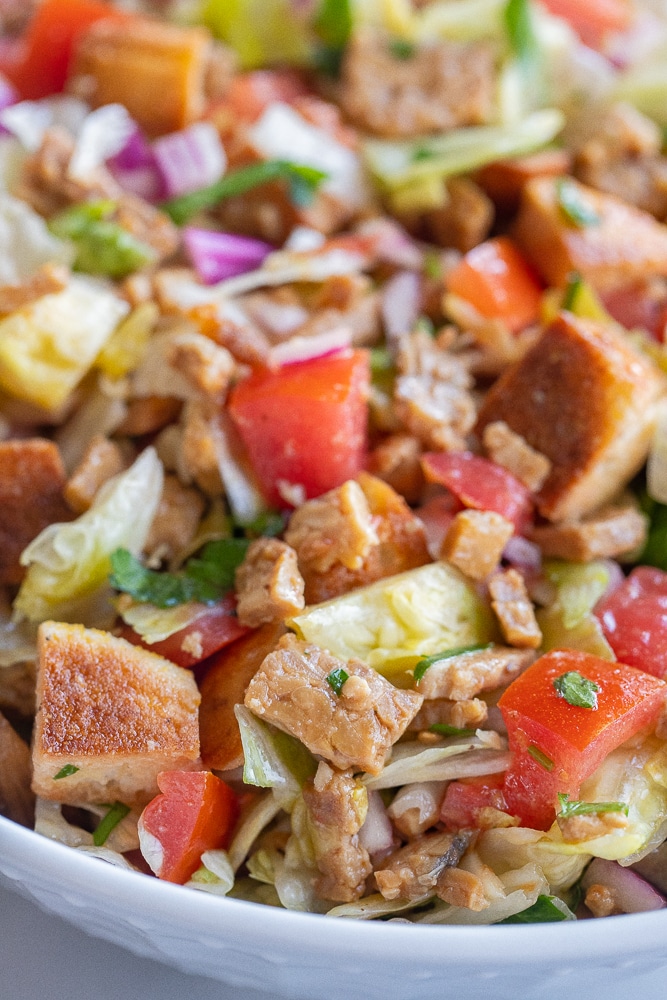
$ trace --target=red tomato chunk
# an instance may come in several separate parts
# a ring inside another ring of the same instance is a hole
[[[667,574],[660,569],[647,567],[637,567],[622,585],[598,603],[594,612],[600,621],[604,634],[618,659],[661,678],[667,677]]]
[[[156,796],[144,809],[139,823],[142,854],[156,875],[163,880],[184,884],[200,866],[202,852],[227,846],[238,811],[236,796],[229,786],[210,772],[165,771],[158,775],[158,786],[162,794]]]
[[[501,515],[514,524],[516,533],[522,533],[531,518],[533,510],[533,504],[530,492],[516,477],[499,465],[483,457],[470,452],[454,452],[450,453],[427,453],[422,456],[422,466],[427,480],[446,486],[464,506],[480,510],[492,511]]]
[[[576,797],[582,782],[591,775],[610,752],[646,726],[656,723],[664,707],[667,684],[644,672],[622,663],[610,662],[587,653],[569,650],[551,651],[539,658],[507,688],[498,703],[507,727],[512,760],[506,774],[504,790],[509,812],[520,817],[523,824],[538,829],[547,829],[554,820],[558,792]],[[597,708],[587,708],[572,704],[558,693],[554,685],[555,679],[572,670],[597,685]]]
[[[231,395],[229,410],[248,452],[252,466],[268,503],[285,508],[290,488],[302,489],[307,499],[314,498],[356,476],[365,465],[367,449],[367,405],[370,377],[368,352],[361,350],[346,350],[326,357],[285,365],[278,369],[260,369],[236,386]]]

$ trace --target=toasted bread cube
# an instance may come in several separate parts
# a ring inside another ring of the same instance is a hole
[[[33,791],[44,798],[71,804],[121,801],[129,805],[143,805],[158,793],[157,776],[160,771],[199,768],[198,709],[200,698],[192,673],[157,655],[100,630],[47,621],[38,630],[37,712],[33,738]],[[65,765],[78,769],[70,775],[55,779]]]
[[[523,357],[506,371],[491,388],[482,405],[477,423],[480,433],[491,422],[502,421],[553,464],[550,472],[535,498],[541,515],[553,521],[576,519],[602,506],[618,493],[645,462],[655,426],[657,402],[665,390],[665,380],[649,360],[639,353],[617,329],[576,318],[568,313],[562,313]]]
[[[58,447],[53,442],[40,438],[0,441],[0,584],[16,584],[21,582],[25,572],[19,563],[20,552],[50,523],[70,520],[72,515],[63,497],[66,475]]]
[[[129,29],[127,24],[110,19],[95,22],[82,36],[77,45],[73,69],[70,78],[70,87],[96,107],[111,103],[122,103],[133,117],[150,135],[159,135],[181,129],[201,115],[205,102],[205,78],[211,52],[210,34],[199,28],[187,28],[147,18],[136,18]]]
[[[576,272],[596,288],[605,289],[626,284],[649,275],[667,275],[667,226],[658,222],[648,213],[629,205],[620,199],[585,186],[572,179],[543,176],[529,181],[524,188],[514,234],[524,252],[544,280],[550,285],[564,286],[570,274]],[[562,208],[558,185],[565,181],[575,196],[595,219],[588,224],[578,225],[569,220]]]
[[[456,514],[444,538],[439,557],[450,562],[469,578],[476,580],[483,580],[497,567],[505,546],[513,534],[514,526],[510,521],[493,511],[465,510]]]

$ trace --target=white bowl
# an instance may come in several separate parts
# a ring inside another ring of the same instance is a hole
[[[578,922],[492,927],[439,927],[345,920],[295,913],[192,891],[112,866],[51,841],[0,817],[0,869],[5,883],[86,932],[189,973],[207,976],[236,986],[264,990],[271,995],[311,1000],[435,1000],[471,1000],[485,996],[497,1000],[533,1000],[574,995],[578,1000],[638,997],[651,975],[667,967],[667,911]]]

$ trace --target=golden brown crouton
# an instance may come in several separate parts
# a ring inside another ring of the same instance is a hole
[[[575,561],[584,562],[599,558],[612,558],[640,550],[646,541],[648,521],[635,505],[629,504],[625,506],[608,507],[593,516],[580,521],[567,521],[552,525],[537,525],[530,531],[530,538],[541,547],[543,555]]]
[[[21,551],[50,523],[71,520],[72,514],[64,500],[63,493],[66,477],[59,450],[53,442],[40,438],[0,441],[0,584],[17,584],[22,580],[24,572],[18,561]]]
[[[97,21],[83,33],[77,45],[70,77],[70,88],[95,107],[117,102],[126,107],[133,118],[151,135],[160,135],[178,130],[200,117],[204,109],[206,75],[211,49],[210,34],[199,28],[186,28],[146,18],[132,20],[131,28],[121,20],[110,19]]]
[[[39,627],[38,640],[37,711],[33,740],[33,791],[44,798],[67,803],[98,803],[119,800],[130,805],[142,805],[158,793],[157,776],[161,770],[199,768],[198,709],[200,698],[192,673],[153,653],[103,631],[47,621]],[[57,779],[63,766],[78,768],[75,772]]]
[[[71,509],[79,515],[90,508],[99,489],[106,481],[122,471],[126,465],[121,449],[117,444],[101,435],[95,435],[90,441],[83,457],[65,485],[65,498]]]
[[[454,565],[467,576],[475,580],[481,580],[488,576],[498,565],[505,546],[514,532],[514,525],[501,515],[491,511],[465,510],[456,514],[446,533],[441,549],[440,556]]]
[[[551,463],[546,457],[533,449],[521,436],[516,434],[502,421],[496,421],[484,427],[483,444],[488,455],[493,461],[507,469],[531,491],[539,490],[551,470]]]
[[[570,178],[539,177],[525,185],[520,209],[515,226],[515,236],[526,255],[545,281],[550,285],[564,286],[570,274],[576,272],[599,290],[625,285],[647,275],[667,275],[667,228],[648,214],[611,195],[601,193]],[[577,224],[569,219],[562,207],[564,189],[591,219],[587,224]]]
[[[247,686],[266,656],[274,650],[285,629],[282,622],[264,626],[239,639],[216,654],[215,661],[201,682],[201,703],[199,717],[202,762],[209,768],[224,771],[243,765],[243,750],[237,721],[234,712],[234,705],[242,704]]]
[[[480,409],[478,429],[481,433],[489,423],[501,420],[553,463],[551,471],[535,498],[541,514],[551,520],[577,519],[606,503],[623,488],[645,461],[654,429],[656,404],[666,385],[658,370],[614,328],[576,318],[563,312],[520,361],[507,370],[491,388]]]
[[[499,622],[504,639],[511,646],[519,648],[536,649],[542,643],[542,634],[537,622],[533,604],[528,594],[522,575],[516,569],[508,569],[494,575],[489,581],[488,586],[493,610]]]

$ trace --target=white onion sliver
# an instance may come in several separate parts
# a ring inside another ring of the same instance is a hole
[[[507,543],[503,551],[503,557],[507,562],[516,567],[525,571],[536,572],[541,571],[542,559],[541,551],[539,546],[522,536],[518,535],[513,535]]]
[[[384,286],[381,301],[381,313],[387,339],[390,345],[397,342],[411,332],[419,316],[421,303],[421,283],[419,274],[413,271],[402,271],[393,276]]]
[[[341,326],[328,331],[322,332],[309,337],[296,336],[270,348],[268,362],[271,367],[278,367],[285,365],[328,356],[350,347],[352,340],[352,333],[347,327]]]
[[[0,113],[0,124],[18,139],[28,152],[35,152],[41,144],[45,132],[52,123],[52,112],[47,102],[37,101],[23,101],[4,108]]]
[[[366,818],[359,832],[359,843],[373,856],[389,850],[393,847],[393,832],[392,825],[383,802],[382,797],[378,791],[372,790],[368,792],[368,809]]]
[[[582,877],[582,885],[585,890],[596,884],[603,885],[611,891],[620,909],[626,913],[646,912],[667,907],[667,899],[641,876],[616,862],[595,857]]]
[[[205,122],[197,122],[183,130],[161,137],[154,142],[153,149],[157,165],[165,184],[166,197],[175,197],[205,188],[220,179],[226,170],[227,162],[226,155],[217,130],[212,124]]]
[[[76,141],[74,150],[70,159],[67,172],[68,177],[76,179],[85,179],[91,172],[122,150],[135,129],[135,125],[125,107],[119,104],[110,104],[101,107],[90,113],[84,121]]]

